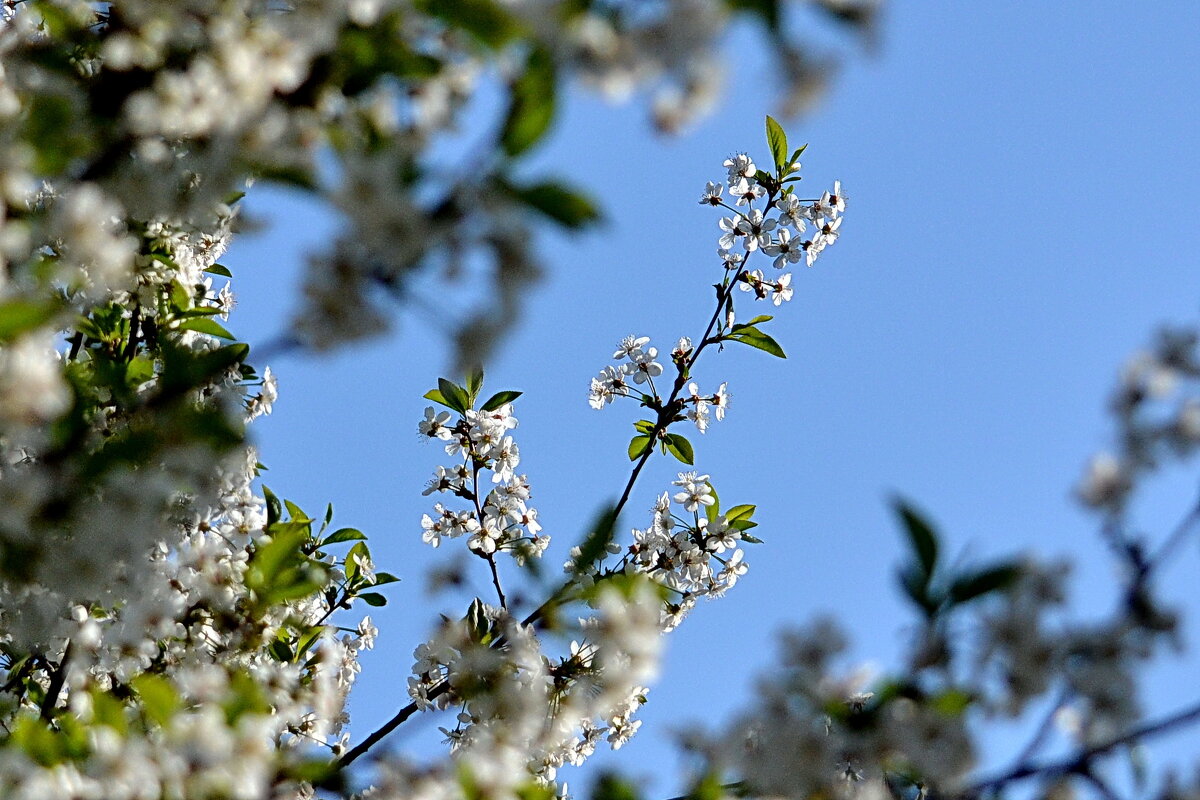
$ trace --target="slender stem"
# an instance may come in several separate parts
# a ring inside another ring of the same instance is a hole
[[[1060,709],[1065,705],[1071,694],[1069,687],[1064,687],[1042,721],[1034,735],[1015,760],[1015,764],[1020,765],[1028,762],[1041,748],[1053,729],[1054,719]]]
[[[1082,774],[1093,759],[1119,747],[1161,734],[1186,725],[1200,721],[1200,701],[1167,717],[1143,724],[1105,742],[1085,748],[1072,755],[1056,760],[1039,763],[1026,762],[1015,766],[1004,773],[982,780],[963,791],[958,797],[975,799],[985,792],[1002,788],[1007,785],[1030,777],[1052,777],[1070,774]]]
[[[485,557],[490,568],[493,584],[497,592],[499,601],[501,608],[507,610],[507,604],[505,595],[501,585],[500,579],[496,563],[494,558],[494,554],[488,553]]]
[[[130,322],[130,337],[122,356],[123,360],[128,362],[133,360],[136,355],[142,332],[140,303],[136,303],[133,312]]]
[[[68,641],[62,658],[51,674],[50,682],[40,708],[41,718],[46,721],[50,721],[65,681],[68,663],[72,653],[72,643]]]
[[[1144,577],[1162,565],[1182,543],[1200,519],[1200,502],[1197,502],[1148,561],[1144,569]]]
[[[414,702],[404,707],[386,723],[340,757],[334,764],[335,769],[340,771],[367,752],[376,744],[402,724],[421,708]],[[428,695],[428,699],[432,700],[448,691],[448,683],[442,682],[432,689]]]
[[[485,516],[479,500],[479,482],[480,462],[471,452],[472,468],[472,481],[473,489],[471,496],[476,512],[478,522],[482,530],[485,524]],[[507,610],[506,598],[502,588],[496,563],[492,553],[479,553],[488,562],[494,586],[497,592],[500,605],[503,609]]]

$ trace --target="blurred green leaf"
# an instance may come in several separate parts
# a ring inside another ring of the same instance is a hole
[[[530,51],[522,74],[512,83],[510,104],[499,142],[509,156],[519,156],[539,141],[548,130],[555,113],[556,101],[556,74],[553,58],[549,52],[541,47],[535,47]]]
[[[970,572],[959,577],[951,583],[948,592],[950,599],[956,603],[964,603],[1012,586],[1020,575],[1020,568],[1014,563],[1002,563]]]
[[[601,218],[600,211],[590,197],[573,187],[552,180],[526,185],[505,185],[511,195],[524,205],[540,213],[568,229],[577,230],[598,222]]]
[[[579,546],[580,553],[572,559],[573,571],[579,572],[591,566],[597,561],[602,559],[607,551],[607,547],[614,537],[618,515],[615,506],[608,506],[603,509],[593,522],[588,533]]]
[[[926,585],[931,581],[937,566],[939,551],[937,535],[933,528],[918,511],[902,498],[898,498],[893,501],[893,507],[906,532],[919,569]]]
[[[57,304],[16,299],[0,303],[0,342],[11,341],[26,332],[39,327],[53,319],[58,309]]]

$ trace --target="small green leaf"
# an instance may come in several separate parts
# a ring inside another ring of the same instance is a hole
[[[664,438],[664,443],[668,451],[684,464],[690,465],[694,465],[694,453],[693,448],[688,439],[681,435],[668,433]]]
[[[523,394],[519,391],[508,390],[495,393],[482,407],[482,411],[493,411],[498,409],[505,404],[513,402]]]
[[[787,358],[781,346],[771,336],[752,326],[730,333],[726,338],[746,344],[780,358]]]
[[[781,175],[784,168],[788,163],[788,145],[785,131],[775,119],[768,115],[766,119],[766,129],[767,141],[775,162],[776,168]]]
[[[192,331],[224,339],[235,340],[235,336],[214,320],[208,317],[193,317],[183,321],[175,329],[181,331]]]
[[[472,634],[474,640],[481,643],[485,641],[490,627],[490,623],[483,603],[479,598],[475,598],[469,607],[467,614],[465,618],[468,624],[468,628]]]
[[[231,278],[233,277],[232,273],[226,266],[216,263],[215,263],[204,270],[205,272]]]
[[[434,402],[447,407],[451,407],[449,403],[439,390],[435,389],[424,394],[423,397]]]
[[[390,573],[384,572],[376,572],[375,580],[371,585],[378,587],[392,583],[399,582],[400,578]]]
[[[545,135],[555,114],[557,81],[554,60],[549,51],[542,47],[534,47],[530,52],[522,74],[512,83],[510,104],[499,142],[509,156],[517,156],[529,149]]]
[[[142,673],[133,677],[129,682],[141,701],[141,706],[147,717],[163,728],[168,726],[181,704],[178,694],[168,679],[160,675],[149,673]]]
[[[284,500],[284,504],[290,515],[291,521],[300,522],[312,522],[312,520],[298,505],[293,502],[288,500]]]
[[[749,543],[756,544],[762,544],[764,541],[752,535],[747,534],[743,532],[740,538],[744,541]]]
[[[9,341],[23,333],[38,327],[49,321],[56,314],[57,306],[45,303],[38,303],[26,300],[14,299],[0,304],[0,341]]]
[[[597,516],[584,540],[579,546],[579,553],[573,560],[573,572],[579,572],[591,566],[597,561],[603,559],[607,551],[607,547],[614,537],[618,515],[614,506],[607,506]]]
[[[366,535],[357,529],[349,528],[343,528],[336,531],[322,541],[319,545],[323,546],[342,542],[367,539]]]
[[[785,166],[791,168],[790,171],[796,171],[798,160],[806,149],[808,145],[807,143],[796,149],[793,153],[792,153]],[[800,176],[796,176],[788,180],[800,180]]]
[[[1020,575],[1020,569],[1016,564],[1004,563],[970,572],[957,578],[950,586],[948,592],[950,599],[956,603],[964,603],[1012,586]]]
[[[383,594],[376,592],[368,592],[357,595],[357,597],[372,607],[381,607],[387,605],[387,599]]]
[[[753,327],[759,324],[773,320],[773,316],[769,315],[759,315],[744,323],[735,324],[731,330],[734,332],[744,329]]]
[[[916,558],[916,564],[921,570],[925,585],[929,583],[937,566],[939,549],[936,533],[930,524],[909,504],[905,500],[898,498],[893,501],[893,506],[907,533],[911,547]]]
[[[261,486],[267,505],[267,527],[270,527],[280,520],[282,516],[282,504],[276,495],[264,484]]]
[[[553,181],[546,181],[522,186],[512,185],[507,187],[513,197],[523,204],[547,217],[567,229],[578,230],[599,221],[601,217],[599,210],[593,200],[573,187]]]
[[[467,393],[464,389],[449,381],[443,378],[439,378],[438,383],[438,389],[443,399],[444,404],[452,409],[461,413],[466,411],[470,406],[469,399]]]
[[[593,787],[591,800],[641,800],[641,795],[633,784],[612,773],[604,773]]]
[[[728,523],[731,523],[743,520],[749,520],[757,508],[755,505],[743,504],[730,508],[725,514],[725,518]]]
[[[948,689],[933,696],[930,700],[929,705],[940,714],[949,717],[960,717],[968,710],[974,699],[971,694],[961,689]]]
[[[635,461],[645,453],[652,445],[652,439],[647,435],[640,435],[633,437],[627,450],[630,461]]]
[[[480,367],[470,371],[467,376],[466,383],[466,387],[470,403],[473,405],[483,385],[484,377],[483,371]]]
[[[521,28],[517,20],[506,9],[503,4],[492,0],[423,0],[415,5],[426,13],[441,19],[453,28],[465,31],[490,48],[499,49],[521,33]]]
[[[655,427],[655,423],[648,420],[640,420],[634,422],[633,425],[637,431],[643,434],[649,435]]]

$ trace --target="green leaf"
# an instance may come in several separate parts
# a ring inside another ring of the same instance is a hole
[[[443,399],[444,404],[452,409],[461,413],[466,411],[470,406],[469,398],[466,391],[452,382],[443,378],[438,378],[438,389]]]
[[[454,28],[458,28],[472,35],[481,43],[493,49],[499,49],[520,34],[521,30],[515,18],[506,11],[503,5],[493,0],[423,0],[417,4],[427,13],[438,17]]]
[[[508,187],[515,199],[567,229],[578,230],[599,221],[601,217],[598,207],[589,197],[573,187],[555,181],[545,181],[529,185]]]
[[[168,726],[181,705],[180,697],[168,679],[160,675],[149,673],[141,673],[130,679],[129,683],[141,701],[141,707],[146,716],[161,727]]]
[[[747,534],[743,532],[741,536],[741,539],[746,542],[754,544],[762,544],[764,541],[752,535]]]
[[[465,619],[474,640],[481,643],[485,641],[491,625],[482,602],[479,598],[475,598],[470,605]]]
[[[124,704],[110,693],[96,689],[91,692],[92,710],[93,719],[100,724],[107,725],[123,735],[127,730],[127,722]]]
[[[643,434],[649,435],[653,430],[655,426],[654,422],[647,420],[634,421],[633,425],[637,431]]]
[[[688,439],[681,435],[668,433],[664,438],[664,442],[666,449],[680,461],[685,464],[690,465],[694,465],[694,453],[693,448]]]
[[[267,505],[267,527],[270,527],[280,520],[282,516],[282,504],[276,495],[265,484],[261,486]]]
[[[593,788],[591,800],[641,800],[641,796],[634,785],[612,773],[607,773],[602,775]]]
[[[727,522],[731,524],[738,521],[747,520],[747,522],[756,510],[756,505],[743,504],[732,507],[725,514],[725,518]]]
[[[318,625],[311,628],[302,634],[297,641],[295,648],[295,655],[299,657],[309,650],[312,646],[320,637],[324,631],[324,627]]]
[[[289,513],[291,521],[298,522],[304,522],[308,523],[313,521],[298,505],[293,502],[288,500],[284,500],[284,504]]]
[[[773,320],[773,316],[769,315],[759,315],[744,323],[735,324],[730,331],[736,332],[747,328],[751,328],[759,324]]]
[[[204,270],[206,272],[231,278],[233,277],[231,271],[223,265],[215,263]]]
[[[370,560],[370,552],[365,541],[360,541],[351,547],[344,560],[344,570],[347,580],[353,582],[359,575],[361,571],[360,562],[360,558]]]
[[[367,536],[360,531],[352,528],[343,528],[336,531],[319,543],[322,546],[349,541],[360,540],[367,540]]]
[[[777,171],[782,175],[783,169],[788,163],[788,145],[785,131],[775,119],[768,115],[766,119],[766,131],[767,141],[773,157]]]
[[[949,717],[960,717],[968,710],[974,699],[971,694],[961,689],[952,688],[942,691],[930,698],[929,705],[940,714]]]
[[[573,571],[578,572],[590,566],[595,562],[602,559],[607,551],[607,547],[614,537],[618,515],[615,506],[608,506],[602,510],[593,523],[587,535],[579,546],[579,553],[573,560]]]
[[[466,380],[466,387],[470,404],[473,405],[483,385],[484,375],[481,368],[474,368],[468,374]]]
[[[652,445],[652,439],[647,435],[634,436],[628,447],[628,454],[630,461],[635,461],[645,453]]]
[[[556,75],[553,57],[544,47],[534,47],[530,52],[522,74],[512,83],[510,104],[500,139],[504,151],[510,156],[520,155],[539,141],[546,133],[554,116],[556,103]]]
[[[780,358],[787,358],[782,348],[772,337],[752,326],[737,331],[727,335],[726,338],[746,344]]]
[[[929,598],[927,578],[915,564],[910,564],[899,569],[897,575],[902,592],[927,616],[932,617],[938,605]]]
[[[392,583],[399,582],[400,578],[390,573],[384,572],[376,572],[375,580],[372,585],[377,587]]]
[[[893,506],[909,538],[909,542],[916,559],[916,565],[921,571],[926,586],[932,578],[937,565],[939,548],[936,533],[932,527],[911,505],[901,498],[893,500]]]
[[[368,592],[357,595],[358,599],[360,599],[364,602],[373,607],[381,607],[387,605],[387,599],[383,594],[376,592]]]
[[[231,340],[236,340],[235,336],[214,320],[208,317],[194,317],[185,320],[174,328],[180,331],[192,331],[220,338]]]
[[[505,404],[513,402],[523,394],[519,391],[508,390],[495,393],[482,407],[482,411],[493,411],[498,409]]]
[[[789,168],[789,173],[799,168],[796,166],[799,158],[807,148],[808,144],[807,143],[796,149],[793,153],[792,153],[785,166]],[[794,176],[786,180],[801,180],[800,176]]]
[[[51,320],[57,310],[57,305],[14,299],[0,304],[0,342],[9,341],[28,331],[36,328]]]
[[[447,407],[451,407],[449,403],[439,390],[435,389],[427,392],[423,395],[424,398]]]
[[[1014,563],[1003,563],[970,572],[957,578],[950,586],[948,592],[951,601],[955,603],[964,603],[1010,587],[1020,577],[1020,568]]]

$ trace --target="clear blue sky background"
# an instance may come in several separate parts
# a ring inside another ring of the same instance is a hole
[[[804,172],[809,190],[842,179],[850,199],[842,240],[812,270],[796,272],[796,298],[772,326],[790,356],[785,363],[744,348],[701,362],[702,388],[728,379],[734,398],[728,418],[695,440],[698,468],[710,473],[724,501],[758,503],[763,545],[749,549],[750,572],[725,600],[703,604],[670,640],[663,675],[643,715],[646,725],[617,761],[640,777],[658,775],[650,796],[666,796],[678,786],[671,730],[725,719],[752,695],[754,675],[771,669],[776,631],[821,611],[834,612],[853,634],[856,660],[893,662],[911,621],[892,579],[903,547],[886,502],[892,491],[911,497],[941,525],[952,553],[981,559],[1024,550],[1081,554],[1072,593],[1082,615],[1100,615],[1113,606],[1114,577],[1089,518],[1069,495],[1089,455],[1111,442],[1105,402],[1120,365],[1162,322],[1195,323],[1200,299],[1199,228],[1200,3],[966,3],[928,1],[891,3],[875,56],[850,58],[827,100],[809,118],[786,124],[794,142],[810,141]],[[590,188],[609,214],[606,228],[580,238],[543,238],[547,274],[488,373],[490,387],[521,389],[519,444],[546,530],[556,537],[547,562],[556,568],[597,506],[617,495],[630,469],[625,454],[635,407],[588,408],[585,389],[620,337],[636,331],[667,350],[680,334],[698,335],[709,312],[718,214],[695,204],[706,179],[720,179],[722,159],[745,148],[767,161],[761,119],[773,110],[766,63],[749,28],[737,31],[726,52],[741,64],[719,113],[679,140],[655,138],[638,110],[574,91],[537,162]],[[367,655],[352,706],[356,741],[401,705],[412,652],[441,608],[424,595],[423,572],[449,555],[421,544],[418,519],[433,504],[419,492],[444,453],[415,435],[427,391],[451,363],[444,340],[428,317],[409,311],[389,338],[328,358],[284,358],[272,364],[282,383],[276,413],[256,426],[270,486],[313,512],[333,500],[339,522],[368,532],[380,566],[405,578],[374,616],[381,630],[378,651]],[[270,191],[252,193],[250,209],[272,222],[268,234],[242,236],[228,256],[242,301],[232,326],[253,343],[272,339],[295,304],[284,301],[308,247],[318,246],[336,223],[324,212]],[[1139,506],[1138,519],[1149,531],[1165,532],[1194,499],[1194,464],[1172,471]],[[1198,687],[1195,657],[1155,670],[1147,702],[1157,708],[1193,699]],[[623,522],[637,526],[676,468],[662,457],[651,464]],[[1173,598],[1200,607],[1194,543],[1168,574]],[[395,742],[422,752],[437,735],[425,722]],[[1194,732],[1163,753],[1196,753]],[[992,740],[1000,760],[1016,751],[1002,734]],[[432,285],[426,297],[451,296],[463,287]]]

